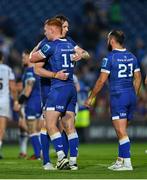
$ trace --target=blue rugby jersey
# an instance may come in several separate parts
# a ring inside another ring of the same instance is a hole
[[[109,53],[107,57],[103,59],[101,67],[101,72],[104,72],[109,74],[109,80],[110,90],[110,94],[120,93],[121,92],[125,92],[129,89],[134,89],[133,82],[133,78],[134,72],[139,71],[140,71],[139,65],[137,60],[135,56],[131,53],[125,49],[122,50],[118,49],[117,50],[113,50],[111,53]]]
[[[36,98],[40,97],[40,80],[39,76],[37,76],[34,72],[34,71],[33,67],[27,67],[25,70],[25,71],[22,78],[23,83],[23,87],[25,87],[25,83],[26,84],[28,80],[30,80],[34,81],[34,83],[32,91],[27,102],[27,103],[36,97]]]
[[[67,71],[65,72],[69,74],[67,81],[63,81],[58,79],[52,79],[51,81],[51,85],[55,87],[57,87],[65,85],[69,83],[73,83],[73,78],[74,62],[72,61],[72,57],[74,53],[74,49],[75,45],[71,40],[65,39],[58,39],[56,40],[51,42],[49,41],[40,49],[40,53],[42,54],[44,58],[46,58],[51,67],[50,70],[54,72],[57,72],[64,69]]]

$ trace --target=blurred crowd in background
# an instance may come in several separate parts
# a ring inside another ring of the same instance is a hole
[[[0,48],[3,52],[5,57],[5,63],[9,65],[14,71],[16,76],[16,80],[20,79],[23,71],[21,58],[21,54],[24,49],[28,49],[31,50],[40,40],[43,36],[43,23],[46,19],[59,14],[64,14],[70,19],[70,27],[69,36],[71,36],[73,40],[91,54],[91,59],[77,64],[75,73],[78,77],[81,84],[82,82],[89,91],[92,88],[99,74],[102,59],[107,55],[107,41],[106,39],[109,31],[114,28],[121,29],[126,33],[126,47],[137,56],[142,70],[142,76],[144,81],[147,65],[147,22],[146,14],[147,0],[127,0],[129,1],[121,0],[77,0],[64,0],[64,4],[62,0],[44,0],[40,1],[32,0],[17,0],[13,1],[9,0],[0,0]],[[90,110],[91,112],[91,121],[104,121],[110,118],[109,109],[109,100],[108,85],[107,83],[95,101],[94,108]],[[143,82],[138,100],[137,110],[135,117],[135,121],[143,121],[147,120],[147,90]]]

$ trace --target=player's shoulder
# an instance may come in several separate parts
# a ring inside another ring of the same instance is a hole
[[[135,57],[131,52],[124,48],[125,49],[115,49],[110,52],[108,56],[109,56],[110,59],[123,58],[121,57],[127,58],[125,57],[130,58],[134,57],[135,59]]]
[[[135,55],[131,52],[127,50],[126,52],[132,57],[135,59],[137,59]]]
[[[14,76],[14,73],[11,67],[5,64],[1,64],[0,72],[2,70],[5,75],[8,74],[10,76]]]
[[[42,47],[42,50],[46,52],[47,51],[50,49],[54,48],[56,45],[57,41],[55,40],[53,41],[45,40]]]
[[[125,51],[124,52],[124,58],[126,54],[127,56],[127,58],[131,60],[136,61],[137,59],[137,58],[131,51],[127,50]]]
[[[12,68],[6,64],[0,64],[0,68],[7,70],[12,70]]]
[[[107,57],[109,58],[113,58],[114,56],[119,54],[120,53],[122,52],[117,50],[112,50],[112,51],[108,53]]]
[[[52,41],[47,39],[47,37],[44,37],[40,42],[40,46],[44,47],[42,46],[46,45],[50,46],[55,44],[56,42],[56,40]]]
[[[111,52],[109,53],[102,59],[101,66],[102,69],[106,69],[111,66],[112,62],[113,53]]]
[[[111,61],[113,56],[113,52],[109,52],[103,59],[103,62]]]
[[[50,41],[45,37],[40,41],[40,43],[39,47],[41,47]]]
[[[45,37],[40,41],[43,42],[48,42],[49,40],[48,41],[47,37]]]

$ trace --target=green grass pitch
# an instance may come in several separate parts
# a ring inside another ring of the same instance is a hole
[[[147,178],[147,154],[145,154],[145,149],[147,148],[147,144],[139,143],[132,143],[132,159],[134,170],[126,172],[116,172],[108,170],[107,168],[115,159],[117,155],[117,144],[90,144],[80,145],[79,152],[79,156],[78,160],[79,170],[75,171],[64,170],[64,171],[59,170],[53,171],[46,171],[42,169],[42,162],[37,160],[33,161],[21,159],[17,159],[18,153],[18,146],[14,145],[3,145],[3,153],[6,157],[0,161],[0,179],[15,179],[19,178],[30,179],[89,179],[87,178],[94,179],[92,178],[99,179],[138,179]],[[56,160],[55,154],[52,148],[51,153],[52,162],[55,164]],[[33,153],[29,146],[29,154]]]

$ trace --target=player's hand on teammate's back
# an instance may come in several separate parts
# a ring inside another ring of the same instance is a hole
[[[67,80],[68,78],[68,76],[69,74],[65,72],[66,70],[65,68],[64,70],[58,71],[56,74],[55,78],[62,80]]]

